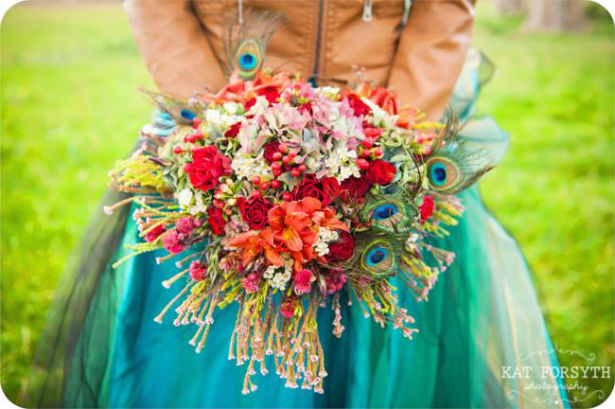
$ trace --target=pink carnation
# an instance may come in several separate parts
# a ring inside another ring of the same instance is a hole
[[[307,269],[302,269],[297,271],[294,278],[294,288],[297,293],[302,294],[310,292],[311,288],[312,277],[312,272]]]
[[[190,216],[186,216],[186,217],[179,218],[176,222],[175,226],[177,230],[181,233],[185,235],[189,235],[193,231],[196,226],[195,220],[194,218]]]
[[[193,280],[198,281],[204,280],[206,276],[207,270],[207,264],[201,262],[195,261],[193,261],[190,266],[189,271],[190,276]]]
[[[257,291],[258,291],[258,286],[256,281],[250,280],[250,279],[246,277],[241,280],[241,283],[246,292],[246,293],[251,294]]]
[[[186,247],[182,242],[183,237],[177,230],[173,229],[168,231],[164,234],[163,239],[163,244],[166,250],[171,253],[176,254],[182,252]]]

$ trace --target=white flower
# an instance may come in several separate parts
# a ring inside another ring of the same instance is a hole
[[[224,107],[224,113],[218,109],[211,108],[206,111],[206,120],[215,127],[219,127],[223,126],[228,127],[240,121],[242,118],[233,114],[238,109],[231,103],[227,103]]]
[[[226,102],[228,103],[224,103],[223,106],[226,112],[230,115],[234,115],[237,113],[238,109],[238,104],[236,103],[230,102]]]
[[[204,203],[202,194],[199,192],[194,196],[196,197],[196,201],[195,206],[191,207],[189,211],[191,215],[195,215],[199,213],[204,213],[207,211],[207,207]]]
[[[316,89],[316,91],[326,96],[333,96],[338,94],[340,90],[339,88],[335,87],[327,86],[323,86],[325,87],[320,87]]]
[[[319,227],[318,237],[316,241],[313,245],[313,247],[319,256],[322,257],[328,254],[330,250],[328,244],[333,241],[338,240],[339,236],[338,232],[324,227]]]
[[[252,177],[257,176],[264,180],[270,180],[272,177],[272,173],[269,165],[262,157],[254,158],[248,154],[237,153],[231,164],[232,169],[239,179],[248,179]]]
[[[193,196],[193,192],[190,189],[186,188],[180,191],[175,193],[174,195],[180,206],[183,209],[187,208],[191,204]]]
[[[216,125],[221,123],[221,113],[216,109],[208,109],[206,112],[206,121]]]
[[[269,283],[273,287],[282,290],[282,291],[286,289],[286,286],[291,277],[292,267],[288,266],[283,267],[269,266],[265,271],[263,276]]]
[[[360,177],[360,171],[356,163],[357,155],[356,151],[348,150],[346,146],[341,146],[330,152],[328,157],[325,160],[325,165],[329,170],[331,176],[336,177],[340,183],[351,176]]]
[[[397,120],[398,116],[389,114],[385,111],[373,101],[367,98],[362,98],[362,101],[371,108],[371,115],[382,124],[387,128],[393,128]]]

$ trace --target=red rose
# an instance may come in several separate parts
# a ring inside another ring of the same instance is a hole
[[[356,116],[363,116],[368,114],[371,112],[371,108],[366,104],[362,100],[357,94],[352,93],[345,96],[350,106],[353,110]]]
[[[224,136],[227,138],[233,138],[237,137],[238,134],[241,127],[241,122],[238,122],[234,124],[225,132]]]
[[[205,279],[207,271],[207,264],[201,262],[195,261],[193,261],[190,265],[189,270],[189,274],[191,278],[195,281],[200,281]]]
[[[221,209],[217,207],[211,206],[207,208],[208,217],[208,221],[212,231],[216,235],[225,235],[225,228],[226,222],[223,217],[223,213]]]
[[[367,178],[373,183],[381,185],[387,185],[391,183],[394,179],[397,171],[395,166],[389,162],[379,159],[372,162],[367,172]]]
[[[423,201],[419,209],[421,222],[424,222],[433,214],[435,206],[434,203],[434,197],[430,195],[426,195],[423,197]]]
[[[232,172],[230,165],[230,159],[221,154],[215,146],[205,146],[207,147],[198,148],[192,151],[192,162],[185,165],[184,169],[188,173],[191,184],[197,189],[204,191],[213,189],[217,184],[221,176],[230,175]]]
[[[328,206],[339,194],[340,187],[337,179],[331,177],[318,179],[312,174],[307,174],[300,185],[296,186],[292,193],[292,200],[300,200],[307,197],[312,197],[318,199],[324,207]]]
[[[358,199],[365,195],[372,185],[372,183],[365,177],[361,178],[351,177],[342,182],[340,191],[342,200],[348,202]]]
[[[325,257],[328,263],[329,262],[345,261],[351,258],[354,252],[355,244],[354,237],[350,233],[343,231],[338,231],[339,239],[329,244],[329,253]]]
[[[163,240],[163,244],[166,250],[171,253],[176,254],[182,252],[186,247],[182,242],[183,237],[177,230],[173,229],[168,231],[162,236]]]
[[[267,223],[268,217],[267,212],[273,205],[267,200],[261,197],[248,200],[244,198],[240,198],[237,200],[237,204],[244,222],[246,222],[251,229],[260,230],[264,229]]]
[[[263,146],[264,152],[264,159],[270,164],[277,160],[273,159],[273,155],[277,152],[280,145],[280,143],[276,141],[273,141],[268,143]]]
[[[166,231],[165,227],[162,225],[157,225],[154,229],[151,230],[145,235],[145,239],[147,242],[151,242],[155,241],[158,237]]]

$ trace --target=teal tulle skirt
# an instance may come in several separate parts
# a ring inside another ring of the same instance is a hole
[[[67,275],[59,288],[28,387],[28,406],[69,407],[362,407],[568,407],[562,380],[544,373],[544,368],[558,368],[527,265],[518,246],[484,207],[476,186],[459,194],[466,211],[448,237],[434,240],[433,244],[456,253],[455,261],[440,277],[427,302],[418,302],[401,282],[397,287],[401,304],[408,308],[420,332],[410,341],[391,327],[382,328],[363,316],[362,310],[344,303],[343,312],[345,330],[340,340],[332,334],[333,311],[322,308],[318,319],[328,375],[324,383],[324,394],[286,388],[270,366],[270,375],[254,377],[259,389],[247,395],[241,394],[245,368],[228,360],[229,341],[236,316],[236,306],[217,311],[205,348],[199,355],[188,342],[195,329],[191,326],[173,327],[172,319],[159,324],[152,320],[177,292],[163,288],[160,283],[178,272],[173,263],[156,264],[156,258],[163,253],[149,253],[135,257],[113,269],[110,265],[130,251],[124,247],[140,241],[130,208],[94,221],[71,274]],[[479,63],[469,58],[451,103],[463,118],[471,118],[478,90],[484,79]],[[478,142],[503,136],[492,121],[467,119],[464,136]],[[107,204],[121,198],[120,194],[110,193]],[[515,369],[530,367],[519,374]]]

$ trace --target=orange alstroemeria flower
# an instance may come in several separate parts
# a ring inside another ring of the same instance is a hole
[[[299,201],[285,202],[268,210],[268,225],[265,229],[258,231],[251,231],[238,235],[229,242],[229,247],[243,248],[242,257],[242,262],[244,266],[248,264],[256,257],[264,251],[266,260],[273,265],[282,266],[282,260],[280,253],[290,253],[295,263],[295,268],[299,269],[306,262],[314,258],[313,246],[317,239],[318,227],[324,227],[334,230],[349,231],[349,227],[336,218],[335,211],[330,208],[323,208],[320,201],[310,196]]]

